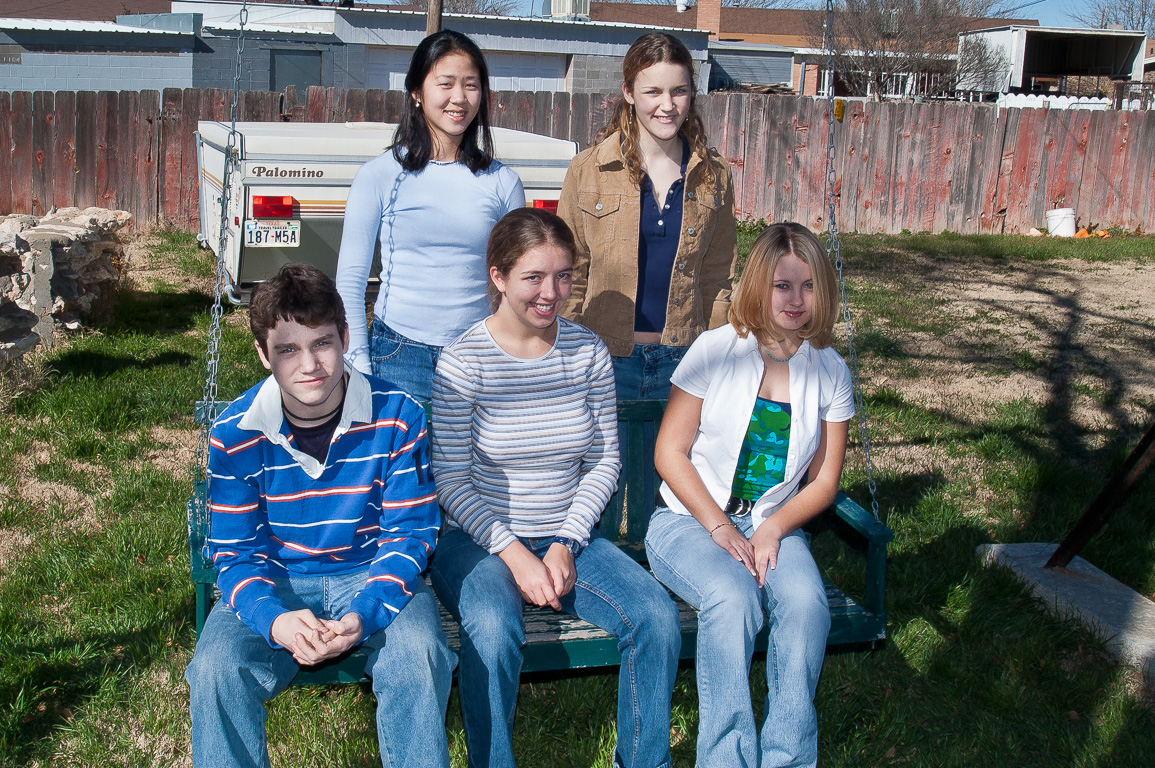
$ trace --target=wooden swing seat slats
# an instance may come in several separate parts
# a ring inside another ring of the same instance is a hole
[[[890,530],[852,500],[840,492],[835,503],[819,522],[829,518],[828,528],[865,558],[865,581],[861,603],[826,580],[825,586],[832,620],[827,646],[874,644],[886,638],[884,596],[887,547],[893,536]],[[664,407],[664,401],[639,400],[618,402],[620,429],[625,438],[622,448],[623,471],[619,489],[603,513],[600,530],[629,555],[645,565],[644,534],[655,505],[657,478],[653,465],[653,444]],[[615,637],[580,619],[545,608],[527,607],[525,613],[524,673],[617,666],[621,661]],[[215,588],[216,570],[203,558],[203,546],[208,524],[205,483],[198,483],[188,503],[189,541],[192,579],[196,590],[196,625],[198,634],[217,595]],[[303,668],[293,681],[294,686],[364,681],[365,655],[356,652],[315,668]],[[678,600],[682,629],[682,659],[695,658],[697,617],[693,608]],[[228,403],[197,403],[196,418],[203,425]],[[458,625],[443,607],[442,620],[452,649],[458,649]],[[768,633],[764,629],[755,642],[758,651],[765,651]]]

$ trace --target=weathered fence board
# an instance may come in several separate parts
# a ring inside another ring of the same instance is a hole
[[[142,210],[139,199],[140,190],[135,182],[136,176],[136,163],[138,131],[136,130],[137,116],[139,112],[139,92],[123,91],[119,93],[118,108],[118,123],[120,130],[120,143],[119,172],[116,186],[118,205],[133,214],[136,221],[142,223],[146,221],[139,215]]]
[[[365,120],[369,122],[388,122],[385,117],[385,92],[381,89],[368,89],[366,93]]]
[[[34,107],[33,93],[18,92],[11,95],[11,112],[10,129],[13,148],[11,158],[11,184],[12,212],[32,213],[33,205],[33,176],[34,156],[36,143],[33,137]]]
[[[552,101],[552,107],[550,128],[548,134],[552,136],[558,136],[567,135],[571,124],[571,95],[567,92],[554,94]]]
[[[12,135],[12,100],[9,92],[0,92],[0,211],[13,211],[12,190],[12,163],[15,147]]]
[[[996,110],[986,105],[854,103],[835,127],[837,218],[841,231],[894,232],[902,231],[1019,232],[1044,224],[1047,209],[1073,206],[1081,223],[1155,231],[1155,208],[1146,200],[1155,178],[1155,112]],[[0,93],[0,212],[45,213],[52,204],[125,208],[144,224],[162,219],[176,227],[198,227],[194,131],[197,119],[229,120],[234,94],[218,89],[169,89],[164,92],[47,93]],[[714,93],[696,99],[710,142],[730,164],[735,184],[737,214],[743,219],[796,220],[818,229],[826,227],[827,102],[784,96]],[[241,92],[237,119],[319,122],[398,121],[407,95],[399,91],[308,88],[302,94],[292,87],[284,93]],[[568,138],[587,148],[609,119],[621,94],[492,93],[492,124]]]
[[[869,148],[865,141],[866,129],[866,118],[861,104],[853,103],[846,106],[842,123],[837,127],[841,136],[838,147],[843,156],[842,173],[839,177],[836,191],[838,195],[839,209],[843,212],[837,222],[840,230],[854,231],[857,225],[857,215],[863,188],[863,170],[869,156]]]
[[[81,91],[76,94],[76,123],[74,131],[75,161],[72,194],[66,205],[72,205],[75,200],[94,200],[96,196],[95,188],[96,176],[95,168],[96,162],[96,132],[94,123],[97,116],[97,94],[93,91]]]
[[[769,185],[773,177],[774,164],[769,153],[771,142],[770,137],[772,125],[768,118],[775,108],[766,97],[746,101],[744,121],[745,129],[743,163],[743,188],[735,187],[735,197],[751,210],[764,210]]]
[[[141,91],[136,129],[138,130],[135,181],[140,190],[139,200],[140,218],[146,222],[157,221],[159,212],[159,180],[158,167],[160,95],[158,91]]]
[[[51,155],[53,159],[51,175],[51,193],[49,197],[52,206],[67,207],[74,201],[75,170],[76,92],[60,91],[55,93],[55,97]]]
[[[181,180],[183,139],[182,132],[185,126],[182,117],[184,112],[183,93],[180,88],[165,88],[162,93],[162,103],[160,121],[160,139],[159,187],[165,191],[160,208],[160,212],[165,222],[173,226],[179,226],[181,198],[180,189]]]
[[[34,117],[32,137],[34,144],[32,190],[32,214],[43,216],[52,205],[53,129],[55,118],[55,101],[53,92],[38,91],[33,93],[33,103]]]
[[[407,97],[403,92],[397,91],[389,91],[385,93],[384,108],[385,116],[384,121],[394,123],[399,122],[403,113],[404,103]]]
[[[182,121],[179,129],[182,140],[181,155],[180,202],[171,220],[171,225],[183,229],[192,229],[199,226],[199,212],[198,165],[195,144],[185,138],[194,135],[201,112],[201,93],[195,89],[185,89],[182,98]]]
[[[94,205],[111,209],[121,207],[118,202],[118,186],[120,175],[120,156],[123,149],[119,124],[119,98],[117,92],[104,91],[97,93],[97,102],[93,127],[95,152],[95,192]],[[84,200],[77,200],[77,205],[84,205]]]

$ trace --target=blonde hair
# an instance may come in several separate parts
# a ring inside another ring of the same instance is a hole
[[[669,34],[656,32],[640,36],[630,47],[623,61],[623,84],[632,94],[635,81],[640,72],[658,63],[669,63],[684,66],[690,75],[690,109],[678,133],[687,140],[693,153],[704,162],[710,160],[704,124],[695,109],[696,90],[692,55],[682,42]],[[622,150],[632,182],[640,187],[643,173],[641,156],[638,149],[638,126],[634,117],[633,106],[622,97],[617,103],[609,123],[596,135],[595,144],[618,133],[622,136]],[[708,166],[716,187],[720,182],[713,168]]]
[[[814,304],[812,318],[798,333],[814,347],[820,349],[832,345],[833,329],[840,306],[837,279],[832,265],[817,237],[803,225],[793,222],[782,222],[771,225],[761,233],[752,246],[741,277],[734,291],[729,312],[730,322],[741,337],[745,338],[750,332],[763,344],[780,338],[768,313],[769,295],[778,263],[783,256],[792,255],[806,263],[810,270],[814,291]]]

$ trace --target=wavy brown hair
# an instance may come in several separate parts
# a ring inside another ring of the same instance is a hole
[[[709,155],[704,124],[695,108],[696,88],[692,56],[684,44],[670,34],[654,32],[639,37],[630,47],[623,61],[623,86],[632,93],[637,76],[644,70],[658,63],[669,63],[684,66],[690,75],[690,106],[688,114],[678,133],[687,140],[693,153],[704,162],[709,160]],[[640,187],[643,174],[641,157],[638,147],[638,126],[633,117],[633,106],[622,97],[616,105],[609,123],[596,135],[595,144],[619,132],[622,137],[622,149],[632,181]],[[719,180],[711,167],[710,173],[715,185],[719,185]]]

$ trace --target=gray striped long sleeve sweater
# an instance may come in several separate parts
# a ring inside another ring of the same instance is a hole
[[[560,318],[556,345],[544,357],[526,360],[509,356],[494,341],[482,320],[442,350],[433,381],[433,467],[441,506],[445,509],[450,526],[462,529],[490,553],[500,553],[518,537],[567,536],[585,544],[616,486],[620,467],[617,440],[617,417],[613,372],[608,350],[594,332]]]

